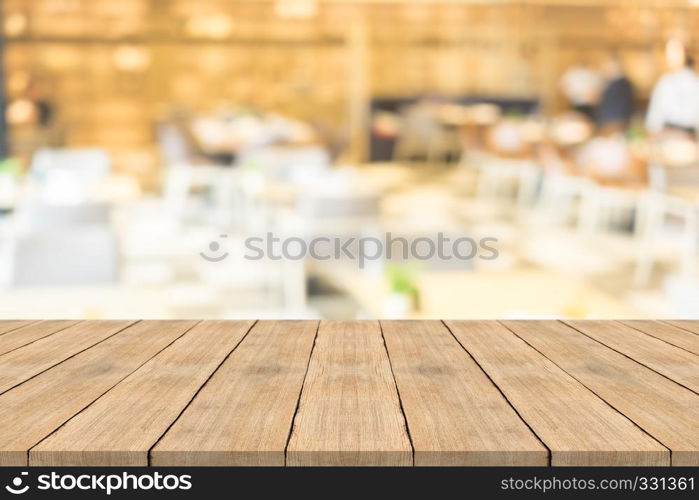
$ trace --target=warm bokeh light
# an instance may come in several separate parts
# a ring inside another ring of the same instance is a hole
[[[204,15],[196,15],[187,20],[186,25],[186,30],[188,34],[192,36],[216,39],[222,39],[227,37],[233,32],[234,24],[232,20],[229,16],[222,14],[206,14]]]
[[[114,64],[119,70],[126,71],[143,71],[147,69],[150,63],[150,55],[146,50],[138,47],[130,46],[122,46],[115,50],[113,58]]]
[[[4,19],[4,29],[5,35],[10,36],[17,36],[21,35],[26,31],[28,24],[27,17],[22,13],[18,12],[14,12],[7,15]]]
[[[28,99],[18,99],[11,102],[8,106],[6,112],[6,119],[9,124],[14,125],[25,125],[33,122],[36,118],[36,109],[34,103]]]

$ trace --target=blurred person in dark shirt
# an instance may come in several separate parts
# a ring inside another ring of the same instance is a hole
[[[617,55],[611,54],[604,62],[602,70],[606,80],[598,106],[595,113],[595,119],[599,130],[618,132],[623,132],[627,130],[633,114],[634,100],[632,83],[626,75],[620,59]]]

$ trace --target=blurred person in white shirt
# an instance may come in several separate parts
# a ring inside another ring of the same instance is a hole
[[[693,68],[694,61],[687,53],[682,43],[678,40],[670,40],[666,48],[666,57],[670,72],[661,77],[653,90],[646,119],[646,129],[654,136],[669,134],[680,135],[694,139],[699,129],[699,77]]]

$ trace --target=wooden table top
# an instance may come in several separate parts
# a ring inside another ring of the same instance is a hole
[[[0,465],[278,465],[699,465],[699,321],[345,321],[0,321]]]

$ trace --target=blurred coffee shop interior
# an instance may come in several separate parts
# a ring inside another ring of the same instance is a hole
[[[692,56],[699,55],[699,0],[2,0],[2,122],[0,138],[0,318],[592,318],[699,317],[699,158],[697,154],[699,83]],[[321,235],[345,238],[382,236],[389,232],[410,242],[438,234],[496,241],[496,259],[395,258],[383,255],[359,265],[355,258],[246,258],[246,237],[264,235],[307,241]]]

